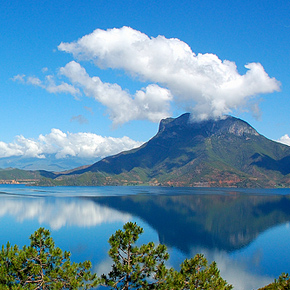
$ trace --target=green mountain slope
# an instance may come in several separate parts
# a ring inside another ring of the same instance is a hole
[[[56,175],[56,179],[50,182],[57,184],[82,185],[108,185],[145,184],[169,186],[229,186],[252,187],[265,187],[288,186],[290,182],[290,147],[270,140],[261,135],[247,123],[239,119],[229,116],[217,121],[211,120],[200,122],[192,122],[189,114],[184,114],[177,118],[169,118],[161,121],[158,133],[146,143],[139,148],[108,157],[88,167]]]
[[[0,184],[15,184],[19,183],[24,184],[34,184],[38,183],[40,179],[45,178],[53,178],[56,176],[51,172],[50,172],[42,170],[37,170],[33,171],[29,170],[23,170],[15,168],[8,168],[4,169],[0,169]]]

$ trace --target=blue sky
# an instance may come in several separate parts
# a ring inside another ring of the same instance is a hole
[[[290,1],[280,1],[170,1],[65,1],[54,1],[9,1],[0,4],[0,39],[1,43],[0,96],[2,104],[0,108],[0,157],[18,156],[22,155],[43,158],[45,153],[56,153],[59,157],[80,156],[100,157],[139,145],[141,141],[146,141],[157,132],[159,119],[169,116],[175,117],[190,110],[196,118],[218,117],[228,113],[246,120],[260,133],[273,140],[277,140],[286,134],[290,134],[289,110],[290,26]],[[289,141],[286,135],[284,142]]]

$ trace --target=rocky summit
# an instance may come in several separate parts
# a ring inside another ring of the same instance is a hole
[[[288,187],[290,183],[290,147],[268,139],[259,133],[251,126],[243,120],[230,116],[217,120],[195,121],[191,119],[190,114],[186,113],[177,118],[167,118],[160,122],[158,134],[138,148],[105,158],[87,167],[57,174],[51,179],[42,181],[48,183],[67,185],[143,185],[178,186],[240,187]]]

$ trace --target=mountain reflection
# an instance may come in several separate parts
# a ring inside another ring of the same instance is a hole
[[[130,214],[122,213],[118,211],[102,205],[99,205],[89,200],[85,200],[73,198],[68,199],[64,198],[16,198],[9,199],[1,198],[0,217],[3,217],[9,215],[14,217],[17,221],[22,222],[26,220],[31,220],[35,219],[38,220],[40,224],[45,223],[49,224],[50,227],[55,230],[59,229],[67,225],[81,227],[93,226],[104,223],[120,221],[125,223],[131,218]]]
[[[193,195],[171,196],[162,195],[148,196],[99,197],[94,199],[96,203],[108,206],[108,207],[137,216],[145,221],[158,232],[161,243],[178,248],[184,252],[189,253],[191,248],[200,246],[218,250],[233,251],[243,247],[251,242],[262,232],[276,225],[290,221],[290,196],[285,196],[273,195],[269,196],[257,195],[253,196],[240,194],[228,195],[208,195]]]
[[[253,195],[234,193],[232,194],[200,194],[168,195],[164,194],[156,195],[145,194],[124,196],[72,197],[36,197],[32,198],[22,197],[1,196],[0,203],[0,217],[13,216],[17,221],[36,220],[41,224],[48,224],[52,229],[56,230],[66,226],[84,227],[100,225],[104,223],[120,222],[124,223],[137,217],[143,220],[158,232],[160,242],[172,247],[176,247],[185,253],[189,253],[191,249],[199,247],[222,250],[229,252],[239,249],[249,244],[261,233],[274,226],[290,221],[290,195]]]

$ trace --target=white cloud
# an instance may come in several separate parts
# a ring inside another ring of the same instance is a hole
[[[34,85],[37,86],[45,88],[44,87],[42,84],[42,82],[39,78],[30,76],[29,78],[28,76],[26,83],[27,81],[27,85],[28,84]]]
[[[79,63],[72,61],[64,67],[60,68],[60,73],[68,78],[74,85],[82,88],[86,96],[93,98],[107,107],[110,117],[113,121],[114,124],[121,124],[136,119],[148,119],[154,122],[158,122],[161,118],[169,116],[169,103],[172,99],[172,96],[169,90],[162,88],[155,84],[151,84],[141,90],[137,91],[134,96],[130,95],[128,91],[123,90],[118,84],[104,83],[101,81],[99,77],[90,77],[84,68]]]
[[[24,81],[25,75],[23,74],[21,75],[19,74],[10,79],[13,81],[18,81],[22,83],[25,83],[25,79]]]
[[[259,114],[258,104],[255,96],[279,91],[280,83],[274,78],[270,78],[260,63],[249,63],[245,65],[246,73],[241,75],[238,71],[235,63],[227,60],[221,61],[216,54],[195,54],[186,43],[176,38],[167,39],[163,36],[150,37],[143,33],[128,27],[104,30],[98,29],[74,42],[68,43],[63,42],[58,46],[59,50],[72,54],[76,60],[93,62],[97,66],[102,69],[108,68],[122,70],[132,76],[133,81],[137,78],[141,81],[149,83],[146,87],[131,93],[118,84],[104,82],[97,76],[90,76],[82,65],[76,61],[72,61],[60,68],[57,77],[48,74],[43,81],[36,77],[21,75],[14,76],[12,80],[41,87],[51,93],[69,93],[76,98],[83,94],[93,98],[107,108],[108,114],[114,125],[122,124],[131,120],[144,119],[156,122],[171,115],[171,106],[176,104],[186,110],[193,112],[192,116],[197,119],[217,118],[222,116],[242,107],[247,108],[255,115]],[[44,68],[42,73],[46,73],[48,69]]]
[[[279,142],[286,145],[290,146],[290,138],[288,134],[285,134],[285,135],[278,139],[277,142]]]
[[[38,77],[30,76],[26,77],[23,73],[23,75],[17,75],[12,78],[13,81],[17,81],[23,83],[40,87],[46,90],[51,93],[68,93],[76,97],[81,94],[78,88],[76,88],[70,84],[63,82],[57,85],[55,84],[54,77],[51,75],[47,75],[45,79],[45,81],[41,81]]]
[[[260,63],[251,63],[244,65],[248,70],[244,75],[240,75],[234,62],[226,60],[222,61],[215,54],[195,54],[187,44],[180,40],[175,38],[168,39],[163,36],[149,37],[145,34],[128,27],[104,30],[98,29],[74,42],[59,44],[58,49],[72,54],[76,59],[81,60],[93,61],[98,67],[103,68],[121,69],[129,73],[133,76],[137,76],[143,81],[153,82],[156,87],[154,97],[138,98],[139,92],[135,93],[134,100],[116,84],[103,84],[98,77],[90,78],[81,66],[74,62],[69,63],[62,72],[70,78],[72,82],[76,82],[83,87],[87,95],[94,96],[96,100],[109,107],[111,118],[116,122],[125,122],[134,118],[146,117],[150,120],[154,121],[162,115],[167,115],[171,98],[170,92],[166,92],[167,97],[164,99],[164,89],[157,87],[157,83],[171,91],[174,96],[174,100],[187,108],[191,106],[196,118],[203,119],[210,117],[218,117],[246,104],[249,98],[258,94],[271,93],[279,90],[280,83],[274,78],[270,78]],[[113,101],[117,103],[116,107],[121,106],[117,112],[112,106]],[[166,105],[166,110],[160,110],[159,104]],[[154,107],[153,116],[148,113]],[[83,76],[78,80],[74,77]],[[158,95],[158,90],[163,92]]]
[[[104,137],[91,133],[82,133],[84,132],[76,133],[65,133],[58,129],[52,129],[50,133],[46,135],[39,135],[37,140],[26,138],[22,136],[17,136],[14,142],[10,143],[0,142],[0,158],[4,157],[17,156],[45,158],[45,154],[56,154],[56,158],[65,158],[69,156],[74,156],[84,158],[97,158],[106,156],[116,154],[122,151],[131,149],[139,146],[143,143],[135,141],[125,136],[121,138]]]

